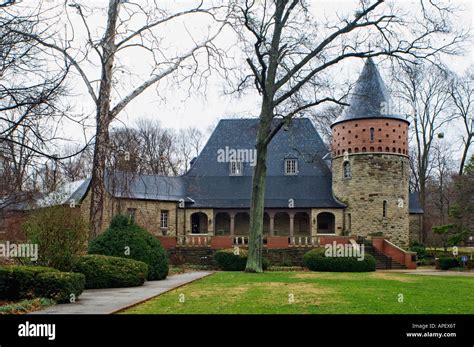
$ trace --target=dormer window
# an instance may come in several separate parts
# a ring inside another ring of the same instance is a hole
[[[285,175],[297,175],[298,173],[298,163],[297,159],[291,158],[287,159],[285,159]]]
[[[243,162],[241,161],[231,161],[230,164],[230,176],[242,176],[243,174]]]

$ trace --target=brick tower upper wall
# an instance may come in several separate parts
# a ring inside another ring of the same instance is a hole
[[[408,156],[408,122],[398,119],[380,118],[378,119],[370,118],[368,119],[357,119],[335,124],[332,129],[332,154],[333,158],[344,155],[345,150],[350,154],[355,153],[371,152],[382,153],[395,153]]]

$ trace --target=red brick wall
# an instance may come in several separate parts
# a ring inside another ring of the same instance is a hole
[[[267,248],[271,249],[288,248],[289,244],[289,242],[288,237],[279,237],[277,236],[273,237],[269,236],[268,238],[267,236]]]
[[[383,152],[398,153],[408,155],[408,123],[400,120],[392,119],[363,119],[344,122],[336,125],[332,128],[333,138],[332,145],[333,157],[343,155],[345,150],[350,153],[371,152]],[[374,128],[374,141],[370,142],[370,128]]]

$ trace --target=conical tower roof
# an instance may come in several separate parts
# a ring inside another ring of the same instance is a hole
[[[368,58],[352,92],[350,96],[349,105],[332,125],[346,121],[358,119],[385,118],[399,119],[406,121],[404,117],[392,113],[390,108],[392,104],[389,93],[384,82],[381,77],[379,71],[371,58]]]

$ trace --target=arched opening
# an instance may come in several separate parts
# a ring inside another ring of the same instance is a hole
[[[378,147],[378,152],[382,152],[382,147]]]
[[[390,152],[390,151],[389,147],[385,147],[385,152]]]
[[[328,212],[324,212],[317,215],[317,232],[320,234],[334,234],[335,232],[335,218],[334,214]]]
[[[300,236],[298,235],[303,235],[305,236],[310,235],[310,218],[307,212],[297,212],[294,216],[294,231],[295,235]]]
[[[215,235],[219,236],[226,235],[230,235],[230,216],[228,213],[224,212],[220,212],[215,215]]]
[[[367,151],[366,147],[362,147],[362,152],[366,152]]]
[[[355,147],[355,153],[359,153],[359,148],[357,147]]]
[[[393,154],[394,153],[396,153],[396,149],[394,146],[392,149]]]
[[[279,212],[275,214],[274,219],[274,230],[275,236],[287,236],[289,235],[290,227],[290,218],[287,212]]]
[[[208,218],[206,214],[202,212],[196,212],[191,215],[191,232],[194,234],[204,234],[208,232]]]
[[[370,152],[374,152],[375,150],[375,148],[374,147],[370,147]]]
[[[235,215],[234,226],[234,234],[237,235],[248,235],[249,233],[250,218],[248,213],[246,212],[240,212]]]

